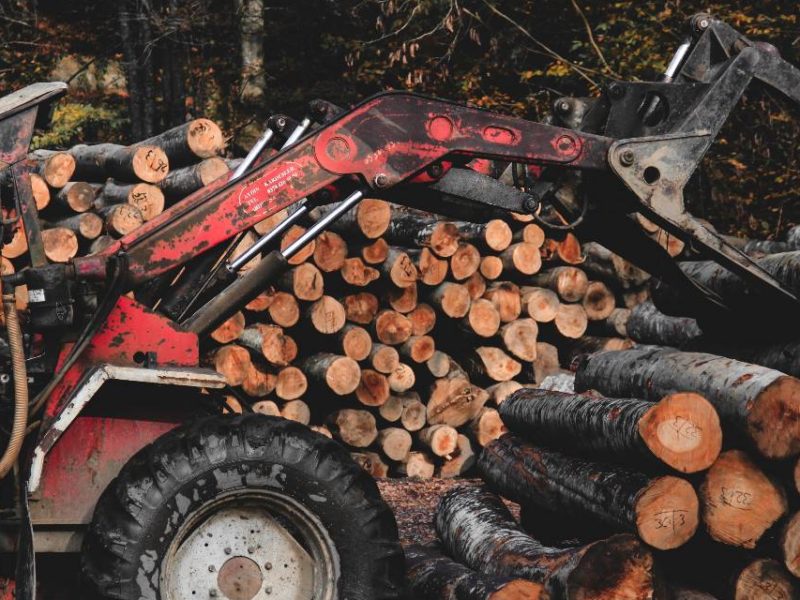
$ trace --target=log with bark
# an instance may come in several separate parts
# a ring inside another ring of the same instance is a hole
[[[446,552],[468,567],[488,576],[521,578],[543,584],[547,597],[565,599],[587,599],[618,598],[643,599],[652,597],[654,584],[653,557],[641,543],[631,535],[619,535],[581,547],[565,548],[552,548],[545,546],[522,531],[500,498],[483,488],[454,488],[443,496],[436,511],[435,526]]]
[[[577,451],[589,457],[647,467],[656,465],[667,466],[680,472],[693,473],[708,469],[718,457],[722,442],[722,433],[716,411],[702,396],[694,393],[675,393],[664,398],[655,404],[642,400],[605,398],[596,394],[572,394],[540,389],[523,388],[515,392],[499,406],[500,415],[508,428],[517,435],[545,446],[570,452]]]
[[[95,204],[95,188],[88,183],[82,182],[68,182],[53,196],[53,200],[51,205],[53,210],[58,210],[61,214],[82,213],[88,211]]]
[[[576,302],[581,300],[587,292],[589,284],[589,280],[584,271],[576,267],[557,267],[537,274],[530,278],[530,282],[537,286],[547,288],[557,293],[560,298],[567,302]]]
[[[665,315],[658,310],[653,303],[648,301],[633,308],[627,318],[625,331],[634,340],[639,343],[686,348],[693,346],[702,337],[702,332],[695,319],[688,317],[676,317]]]
[[[156,186],[148,183],[122,184],[109,180],[100,190],[92,205],[98,210],[117,204],[129,204],[137,208],[141,212],[143,220],[147,221],[162,213],[166,204],[163,192]]]
[[[767,458],[785,458],[800,453],[800,380],[771,369],[705,353],[683,352],[674,349],[654,347],[639,347],[617,352],[602,352],[585,356],[577,370],[576,389],[581,392],[592,388],[611,397],[643,397],[655,400],[677,391],[694,391],[704,396],[717,409],[725,433],[748,440]]]
[[[105,143],[90,145],[78,145],[72,148],[69,152],[75,160],[76,169],[73,177],[77,180],[101,182],[110,176],[120,181],[134,182],[141,181],[149,183],[158,183],[166,177],[169,171],[169,161],[166,154],[159,148],[154,146],[140,145],[127,147],[115,144]]]
[[[673,476],[651,476],[612,464],[595,462],[565,455],[555,451],[530,445],[510,433],[489,444],[480,455],[478,465],[483,478],[494,491],[525,506],[538,506],[579,516],[589,516],[620,530],[634,532],[649,545],[662,550],[680,547],[694,535],[699,521],[697,495],[689,482]]]
[[[218,125],[209,119],[197,118],[182,124],[143,141],[139,145],[159,147],[164,153],[173,167],[178,167],[186,165],[221,154],[225,146],[225,140],[223,134]]]
[[[522,578],[500,578],[488,576],[476,572],[444,555],[435,547],[412,546],[405,548],[406,576],[409,589],[414,598],[422,600],[519,600],[523,598],[530,600],[537,600],[542,592],[542,585]]]
[[[35,171],[46,183],[49,187],[58,189],[64,187],[69,181],[73,179],[76,167],[75,158],[66,152],[40,149],[29,154],[27,157],[35,163]]]

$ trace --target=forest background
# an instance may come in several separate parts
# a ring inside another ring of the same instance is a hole
[[[233,153],[242,154],[259,134],[268,115],[278,112],[300,117],[307,102],[319,96],[345,106],[385,89],[407,89],[535,119],[545,118],[555,98],[565,95],[592,96],[614,78],[652,80],[660,74],[685,33],[686,18],[699,11],[712,12],[750,37],[770,41],[788,60],[800,65],[800,27],[796,0],[732,0],[724,3],[687,0],[598,1],[581,0],[0,0],[0,95],[36,81],[57,79],[70,82],[69,94],[56,111],[52,129],[35,139],[39,147],[68,147],[74,143],[99,141],[132,142],[197,116],[211,117],[224,127]],[[712,192],[691,209],[724,231],[759,238],[778,238],[787,227],[800,222],[800,111],[772,92],[754,88],[733,115],[704,164]]]

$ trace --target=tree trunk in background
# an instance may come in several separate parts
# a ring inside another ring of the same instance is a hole
[[[156,134],[155,87],[155,77],[153,61],[154,44],[151,26],[151,20],[154,16],[150,0],[141,0],[138,4],[137,17],[140,24],[140,38],[139,59],[141,63],[143,90],[142,104],[143,108],[142,115],[142,132],[144,137],[148,138]]]
[[[124,58],[124,70],[127,81],[128,93],[129,115],[133,138],[138,140],[145,137],[143,132],[142,107],[143,94],[141,76],[136,48],[136,36],[130,24],[135,17],[135,8],[136,0],[119,0],[118,9],[119,29]]]
[[[263,97],[265,89],[264,60],[263,44],[265,35],[264,6],[263,0],[236,0],[238,13],[240,18],[241,63],[241,98],[246,102],[254,102],[259,100]]]

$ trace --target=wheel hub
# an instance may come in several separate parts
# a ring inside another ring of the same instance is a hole
[[[258,564],[250,558],[237,556],[226,561],[220,570],[217,579],[217,585],[223,596],[232,600],[252,600],[261,589],[264,579]]]
[[[177,536],[169,554],[162,564],[162,597],[166,600],[199,600],[209,598],[217,600],[251,600],[255,599],[310,600],[318,596],[327,598],[326,587],[330,574],[326,564],[321,564],[313,545],[306,548],[287,527],[280,511],[271,511],[268,503],[243,503],[233,501],[201,509],[200,513],[181,529],[189,531]],[[300,539],[305,545],[308,539]]]

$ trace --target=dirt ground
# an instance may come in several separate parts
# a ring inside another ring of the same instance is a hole
[[[481,485],[482,481],[478,479],[437,479],[421,480],[407,478],[383,479],[376,480],[383,497],[392,509],[397,521],[401,543],[405,546],[416,544],[425,544],[437,541],[433,520],[437,505],[442,495],[454,487],[476,487]],[[518,506],[507,502],[513,514],[518,518]]]

